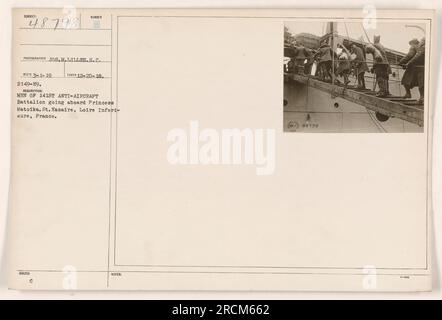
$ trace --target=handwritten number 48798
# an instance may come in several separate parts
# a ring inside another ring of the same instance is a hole
[[[51,19],[47,17],[42,17],[44,18],[34,18],[29,20],[29,27],[39,29],[71,29],[78,28],[79,26],[79,18],[75,17],[73,18],[69,17],[61,18],[57,18]]]

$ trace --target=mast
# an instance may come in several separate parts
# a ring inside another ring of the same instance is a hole
[[[332,57],[332,83],[334,86],[335,82],[335,64],[334,57],[336,50],[337,42],[336,44],[337,28],[337,22],[328,22],[327,24],[326,31],[326,35],[330,35],[329,40],[329,44],[332,49],[333,52]]]

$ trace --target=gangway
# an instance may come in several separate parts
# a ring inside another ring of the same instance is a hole
[[[334,84],[321,80],[315,76],[286,72],[284,75],[284,81],[287,82],[293,82],[292,81],[330,93],[332,97],[339,97],[358,104],[377,113],[381,117],[385,117],[385,121],[390,117],[397,118],[416,124],[422,128],[424,121],[424,106],[415,99],[407,99],[397,96],[390,95],[384,98],[374,96],[377,93],[368,89],[359,89],[353,86],[346,86],[338,84]]]

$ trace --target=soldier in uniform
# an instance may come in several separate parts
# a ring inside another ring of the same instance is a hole
[[[306,58],[306,62],[304,66],[304,73],[306,74],[310,74],[311,72],[312,66],[314,62],[314,57],[313,59],[314,54],[313,50],[306,48],[305,47]]]
[[[417,86],[419,87],[420,97],[419,102],[423,103],[424,93],[424,73],[425,51],[425,39],[422,39],[420,43],[417,39],[413,39],[409,42],[410,48],[408,54],[398,62],[399,65],[406,69],[401,81],[402,84],[405,88],[406,92],[403,98],[411,98],[411,89]]]
[[[366,89],[365,82],[365,72],[369,70],[368,66],[366,62],[363,50],[360,47],[353,43],[351,46],[351,52],[354,56],[353,65],[358,82],[358,88],[361,89]]]
[[[333,58],[335,58],[335,53],[327,43],[323,43],[320,47],[318,51],[315,56],[315,58],[317,58],[319,62],[319,67],[322,79],[322,80],[327,81],[332,81],[332,68]]]
[[[313,55],[312,60],[313,58],[313,64],[315,67],[312,66],[312,71],[314,67],[315,69],[315,73],[314,75],[321,79],[323,79],[322,71],[320,67],[320,56],[319,49],[313,51]]]
[[[290,54],[290,61],[288,62],[288,66],[289,72],[297,73],[299,74],[304,73],[304,64],[306,59],[308,55],[307,49],[304,46],[295,44],[295,45],[291,47]]]
[[[341,76],[344,78],[344,85],[347,86],[350,81],[349,78],[349,74],[351,70],[350,54],[348,50],[343,45],[339,44],[338,43],[338,47],[340,47],[341,51],[338,56],[338,66],[336,70],[336,75]]]
[[[388,64],[387,71],[387,75],[386,90],[388,96],[389,94],[389,75],[392,74],[392,70],[387,58],[386,51],[384,47],[380,42],[380,35],[375,35],[374,37],[373,46],[378,50],[379,50],[387,64]]]
[[[376,82],[379,87],[379,92],[375,95],[378,97],[384,97],[388,96],[388,63],[384,57],[378,49],[371,45],[370,45],[365,48],[367,54],[368,53],[373,56],[373,66],[371,70],[372,74],[374,71],[376,78]]]

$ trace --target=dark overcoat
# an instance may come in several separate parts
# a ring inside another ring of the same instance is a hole
[[[412,88],[412,87],[416,86],[415,71],[415,69],[413,65],[409,65],[406,69],[404,73],[402,78],[401,83],[404,87]],[[411,46],[407,55],[402,58],[399,62],[398,64],[404,66],[415,56],[416,52],[416,48],[412,46]]]
[[[411,47],[407,55],[399,61],[399,65],[406,65],[406,69],[401,81],[402,85],[405,87],[412,88],[416,86],[423,86],[424,78],[425,51],[425,45],[421,44],[418,48]]]

